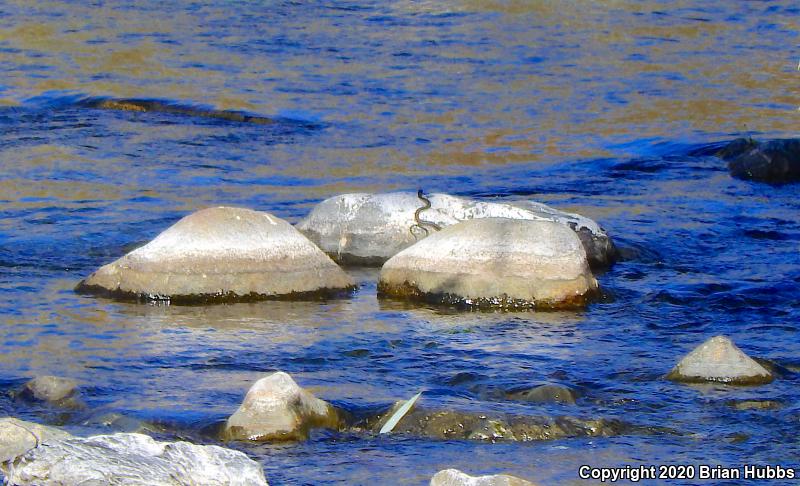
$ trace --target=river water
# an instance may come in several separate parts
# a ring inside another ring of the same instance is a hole
[[[798,465],[800,340],[800,185],[775,186],[731,179],[723,162],[708,154],[715,145],[747,133],[759,138],[796,136],[800,102],[797,46],[800,12],[795,2],[654,1],[548,2],[487,1],[304,2],[208,1],[71,2],[19,0],[0,3],[0,413],[77,428],[87,419],[15,401],[6,394],[33,375],[54,374],[82,380],[89,408],[162,424],[175,435],[197,439],[202,429],[231,415],[254,380],[273,370],[287,371],[317,395],[352,411],[379,409],[424,390],[419,406],[493,413],[617,418],[674,432],[525,443],[485,443],[316,432],[306,442],[275,445],[231,444],[262,463],[270,484],[425,484],[437,470],[453,466],[471,473],[508,472],[546,484],[580,484],[577,467],[647,464]],[[583,312],[469,313],[392,303],[376,299],[377,270],[349,269],[362,284],[352,299],[324,302],[276,302],[198,307],[136,305],[74,294],[77,281],[199,208],[225,204],[265,210],[295,223],[319,200],[344,192],[422,189],[494,200],[533,199],[595,218],[611,233],[625,258],[598,278],[606,296]],[[716,333],[728,335],[749,354],[775,361],[785,370],[774,383],[754,388],[677,385],[662,378],[682,355]],[[276,118],[276,124],[260,125],[166,113],[143,113],[89,108],[84,101],[102,97],[155,99],[200,108],[236,110]],[[554,382],[577,387],[584,393],[575,405],[542,405],[498,400],[495,391]],[[729,403],[749,398],[780,401],[778,410],[736,410]]]

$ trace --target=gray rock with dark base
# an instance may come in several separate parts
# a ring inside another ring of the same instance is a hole
[[[261,486],[267,484],[261,466],[240,452],[216,446],[203,446],[182,442],[158,442],[145,435],[122,433],[110,435],[99,435],[86,438],[72,437],[65,433],[55,436],[48,428],[38,429],[36,424],[24,423],[29,442],[34,441],[32,447],[27,442],[19,449],[21,453],[2,463],[2,470],[9,483],[20,486],[35,485],[39,486],[88,485],[98,486],[112,484],[138,486],[174,486],[181,485],[192,486],[209,485]],[[40,434],[44,429],[47,434],[33,438],[33,434]],[[0,435],[0,445],[9,439]],[[0,433],[3,426],[0,421]]]
[[[768,182],[790,182],[800,180],[800,139],[781,139],[762,142],[741,138],[735,140],[719,151],[717,155],[727,162],[732,176],[742,179],[750,179]]]
[[[101,268],[78,285],[79,291],[104,293],[119,297],[167,300],[177,303],[253,300],[276,298],[304,298],[343,292],[354,288],[354,281],[317,247],[287,222],[267,213],[238,208],[218,207],[198,211],[182,219],[144,246]]]
[[[616,258],[616,250],[607,233],[595,221],[580,215],[561,211],[537,202],[525,201],[497,202],[474,200],[437,193],[428,196],[431,207],[425,210],[426,203],[413,192],[396,192],[380,194],[358,193],[335,196],[319,203],[296,227],[333,258],[344,263],[378,266],[399,252],[442,227],[450,226],[464,220],[493,217],[528,220],[551,221],[565,225],[577,233],[584,245],[590,265],[597,268],[610,266]]]
[[[226,421],[222,434],[224,440],[278,441],[285,440],[301,440],[306,438],[311,428],[340,428],[340,419],[338,411],[330,404],[317,398],[309,392],[303,389],[285,372],[277,372],[259,380],[250,388],[238,410]]]
[[[589,269],[584,248],[575,233],[563,225],[549,221],[516,220],[503,218],[482,218],[470,220],[445,228],[397,254],[385,263],[381,271],[378,289],[381,295],[413,300],[480,307],[513,309],[536,308],[580,308],[597,289],[597,282]]]
[[[68,378],[46,375],[33,378],[25,384],[20,392],[20,396],[28,400],[45,402],[55,406],[66,408],[82,408],[84,405],[79,396],[79,385],[77,381]]]
[[[672,370],[667,376],[669,380],[692,383],[715,382],[738,385],[755,385],[768,383],[773,380],[773,375],[760,364],[745,354],[728,338],[724,336],[714,336],[686,355]]]
[[[456,469],[448,469],[437,472],[432,478],[430,482],[430,486],[536,486],[531,482],[517,477],[504,474],[480,476],[476,477],[468,475]]]

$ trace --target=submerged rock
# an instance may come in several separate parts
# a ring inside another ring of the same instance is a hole
[[[732,176],[742,179],[750,179],[768,182],[788,182],[800,180],[800,139],[782,139],[760,142],[750,139],[740,138],[732,142],[719,151],[717,155],[727,162]]]
[[[686,355],[672,370],[667,376],[669,380],[692,383],[705,382],[718,382],[737,385],[753,385],[769,383],[773,380],[773,375],[760,364],[745,354],[728,338],[724,336],[714,336]]]
[[[304,298],[336,294],[354,288],[354,281],[324,253],[288,223],[267,213],[238,208],[217,207],[202,210],[185,217],[159,235],[149,243],[102,267],[78,285],[77,290],[111,295],[122,298],[165,300],[178,303],[216,302],[278,298]]]
[[[528,308],[573,308],[585,305],[588,296],[597,290],[597,282],[589,269],[584,248],[575,233],[561,224],[545,221],[514,220],[503,218],[483,218],[470,220],[445,228],[397,254],[385,263],[381,271],[378,289],[380,295],[430,302],[479,307],[515,309]]]
[[[524,401],[539,403],[575,404],[579,394],[574,390],[565,386],[553,384],[546,384],[529,389],[509,391],[506,395],[506,399]]]
[[[526,480],[517,477],[504,474],[479,476],[475,477],[468,475],[456,469],[447,469],[438,472],[432,478],[430,482],[430,486],[534,486],[534,484]]]
[[[204,446],[181,442],[159,442],[145,435],[124,433],[78,438],[54,429],[18,420],[24,428],[21,439],[11,456],[5,453],[0,467],[10,484],[19,485],[56,486],[76,484],[91,485],[123,484],[128,485],[176,485],[207,486],[227,485],[254,486],[267,484],[261,466],[240,452],[216,446]],[[0,451],[7,451],[2,447],[11,439],[3,433],[4,422],[0,421]],[[21,429],[16,423],[10,430]]]
[[[340,425],[339,413],[331,404],[319,399],[299,386],[287,373],[277,372],[259,380],[250,388],[238,410],[226,421],[222,434],[223,440],[250,440],[255,441],[300,440],[307,438],[309,430],[313,428],[331,428],[338,429]]]
[[[402,250],[440,228],[452,225],[465,220],[492,217],[501,217],[514,219],[552,221],[567,226],[578,234],[585,248],[589,262],[595,268],[606,267],[613,263],[616,255],[616,249],[606,232],[593,220],[577,214],[564,212],[534,201],[519,201],[503,203],[472,200],[443,194],[431,194],[428,199],[430,204],[416,194],[408,192],[378,194],[360,193],[335,196],[319,203],[296,227],[333,258],[344,263],[378,266]]]
[[[70,379],[61,377],[46,375],[33,378],[25,384],[20,392],[20,396],[28,400],[46,402],[52,405],[65,408],[82,408],[84,405],[79,396],[79,385],[77,381]]]
[[[442,440],[462,440],[496,442],[503,441],[520,442],[550,440],[574,437],[616,436],[636,428],[615,420],[599,419],[586,419],[571,417],[543,417],[500,415],[490,416],[476,413],[447,410],[434,411],[415,407],[398,422],[391,433]],[[368,418],[352,427],[354,431],[362,430],[376,434],[403,402],[400,402],[383,414]]]
[[[735,409],[744,411],[751,410],[779,410],[782,406],[781,402],[774,400],[742,400],[738,401],[732,401],[728,404]]]

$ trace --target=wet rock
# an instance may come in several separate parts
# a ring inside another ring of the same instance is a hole
[[[57,407],[68,408],[82,408],[85,406],[79,396],[79,385],[77,381],[66,378],[47,375],[43,375],[34,378],[25,384],[20,392],[20,397],[28,400],[45,402]]]
[[[99,435],[86,438],[63,436],[39,439],[37,444],[0,466],[9,483],[17,485],[58,486],[71,484],[92,485],[122,484],[129,485],[225,485],[254,486],[267,484],[260,465],[240,452],[216,446],[203,446],[182,442],[159,442],[145,435],[121,433],[110,435]]]
[[[456,469],[448,469],[437,472],[432,478],[430,482],[430,486],[534,486],[534,484],[526,480],[517,477],[504,474],[494,475],[488,475],[476,477],[470,476]]]
[[[778,410],[783,406],[779,401],[771,400],[742,400],[740,401],[735,401],[729,402],[730,406],[738,410],[744,411],[751,410]]]
[[[478,201],[442,194],[429,195],[430,208],[426,209],[427,203],[416,194],[407,191],[395,193],[373,194],[364,193],[339,195],[319,203],[297,227],[335,260],[350,264],[379,266],[396,254],[441,227],[449,226],[465,220],[492,217],[501,217],[513,219],[553,221],[568,227],[577,233],[584,245],[590,264],[595,268],[606,267],[613,263],[617,252],[607,233],[593,220],[577,214],[564,212],[534,201],[518,201],[506,203]]]
[[[773,375],[761,365],[741,351],[730,339],[724,336],[715,336],[706,341],[684,357],[672,370],[666,377],[674,381],[694,383],[705,382],[718,382],[737,385],[754,385],[768,383],[773,380]]]
[[[800,139],[781,139],[762,142],[741,138],[732,142],[718,152],[719,156],[727,162],[731,175],[741,179],[750,179],[768,182],[788,182],[800,180]]]
[[[537,308],[572,308],[584,306],[588,299],[597,289],[597,282],[590,271],[583,246],[574,232],[560,224],[546,221],[515,220],[503,218],[483,218],[470,220],[445,228],[397,254],[385,263],[381,271],[378,289],[380,295],[420,301],[475,307],[514,309]]]
[[[92,108],[136,112],[154,112],[197,117],[212,118],[238,122],[267,125],[276,123],[276,120],[270,118],[238,111],[210,109],[151,99],[114,99],[94,98],[83,101],[80,105]]]
[[[167,300],[176,303],[220,302],[280,298],[307,298],[337,294],[354,288],[354,281],[318,248],[288,223],[267,213],[238,208],[218,207],[198,211],[182,219],[147,244],[102,267],[78,285],[77,290],[105,294],[120,298]]]
[[[340,425],[339,413],[333,406],[300,387],[287,373],[277,372],[259,380],[250,388],[241,406],[226,422],[222,432],[223,440],[247,440],[258,441],[301,440],[306,438],[311,428],[331,428],[338,429]]]
[[[490,416],[481,414],[448,410],[431,411],[420,407],[415,407],[397,423],[392,433],[441,440],[462,440],[496,442],[510,441],[520,442],[550,440],[574,437],[615,436],[636,428],[615,420],[597,419],[586,419],[571,417],[544,417],[500,415]],[[354,425],[353,430],[377,433],[388,418],[392,416],[402,401],[383,414],[368,418],[360,423]]]
[[[512,400],[525,401],[538,403],[575,404],[579,394],[574,390],[565,386],[554,384],[546,384],[529,389],[511,391],[506,394],[506,398]]]
[[[20,420],[14,418],[6,417],[0,419],[0,465],[9,462],[44,443],[48,444],[58,440],[71,437],[68,433],[53,427],[49,427],[34,423]]]
[[[158,434],[167,432],[166,428],[158,424],[144,421],[115,412],[106,412],[92,417],[82,422],[82,426],[98,429],[104,428],[112,432],[122,432],[152,434]]]

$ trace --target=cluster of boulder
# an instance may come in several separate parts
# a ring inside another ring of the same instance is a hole
[[[417,397],[407,402],[398,402],[384,411],[367,417],[356,417],[301,388],[288,373],[276,372],[257,380],[247,392],[241,405],[218,430],[220,441],[270,441],[305,440],[312,429],[323,428],[354,433],[381,434],[389,432],[441,440],[508,441],[537,441],[576,437],[614,436],[629,433],[657,433],[657,428],[638,426],[617,420],[580,418],[567,416],[549,417],[517,416],[428,409],[414,405]],[[240,452],[213,445],[197,445],[186,442],[160,442],[140,433],[117,433],[78,438],[58,428],[3,417],[0,421],[0,469],[10,484],[26,485],[87,484],[208,484],[267,485],[261,466]],[[714,336],[689,353],[665,376],[669,380],[691,383],[720,383],[728,385],[756,385],[769,383],[776,377],[771,363],[749,357],[725,336]],[[26,382],[15,394],[18,398],[43,402],[59,407],[82,406],[78,381],[44,375]],[[569,387],[547,384],[530,389],[511,391],[504,396],[508,399],[545,403],[574,404],[580,395]],[[527,485],[531,483],[523,479],[505,475],[473,477],[453,469],[438,472],[431,480],[431,485]],[[774,409],[775,402],[734,402],[733,407],[741,410]]]
[[[268,213],[239,208],[224,207],[208,208],[186,216],[147,244],[102,267],[78,284],[77,290],[125,299],[168,301],[172,303],[205,303],[276,299],[325,298],[346,295],[355,289],[355,281],[336,264],[383,265],[378,289],[381,295],[438,303],[497,308],[559,308],[583,306],[599,287],[591,269],[605,268],[613,262],[617,251],[606,232],[590,219],[529,201],[502,203],[469,200],[443,194],[425,196],[421,193],[345,194],[321,202],[297,227]]]

